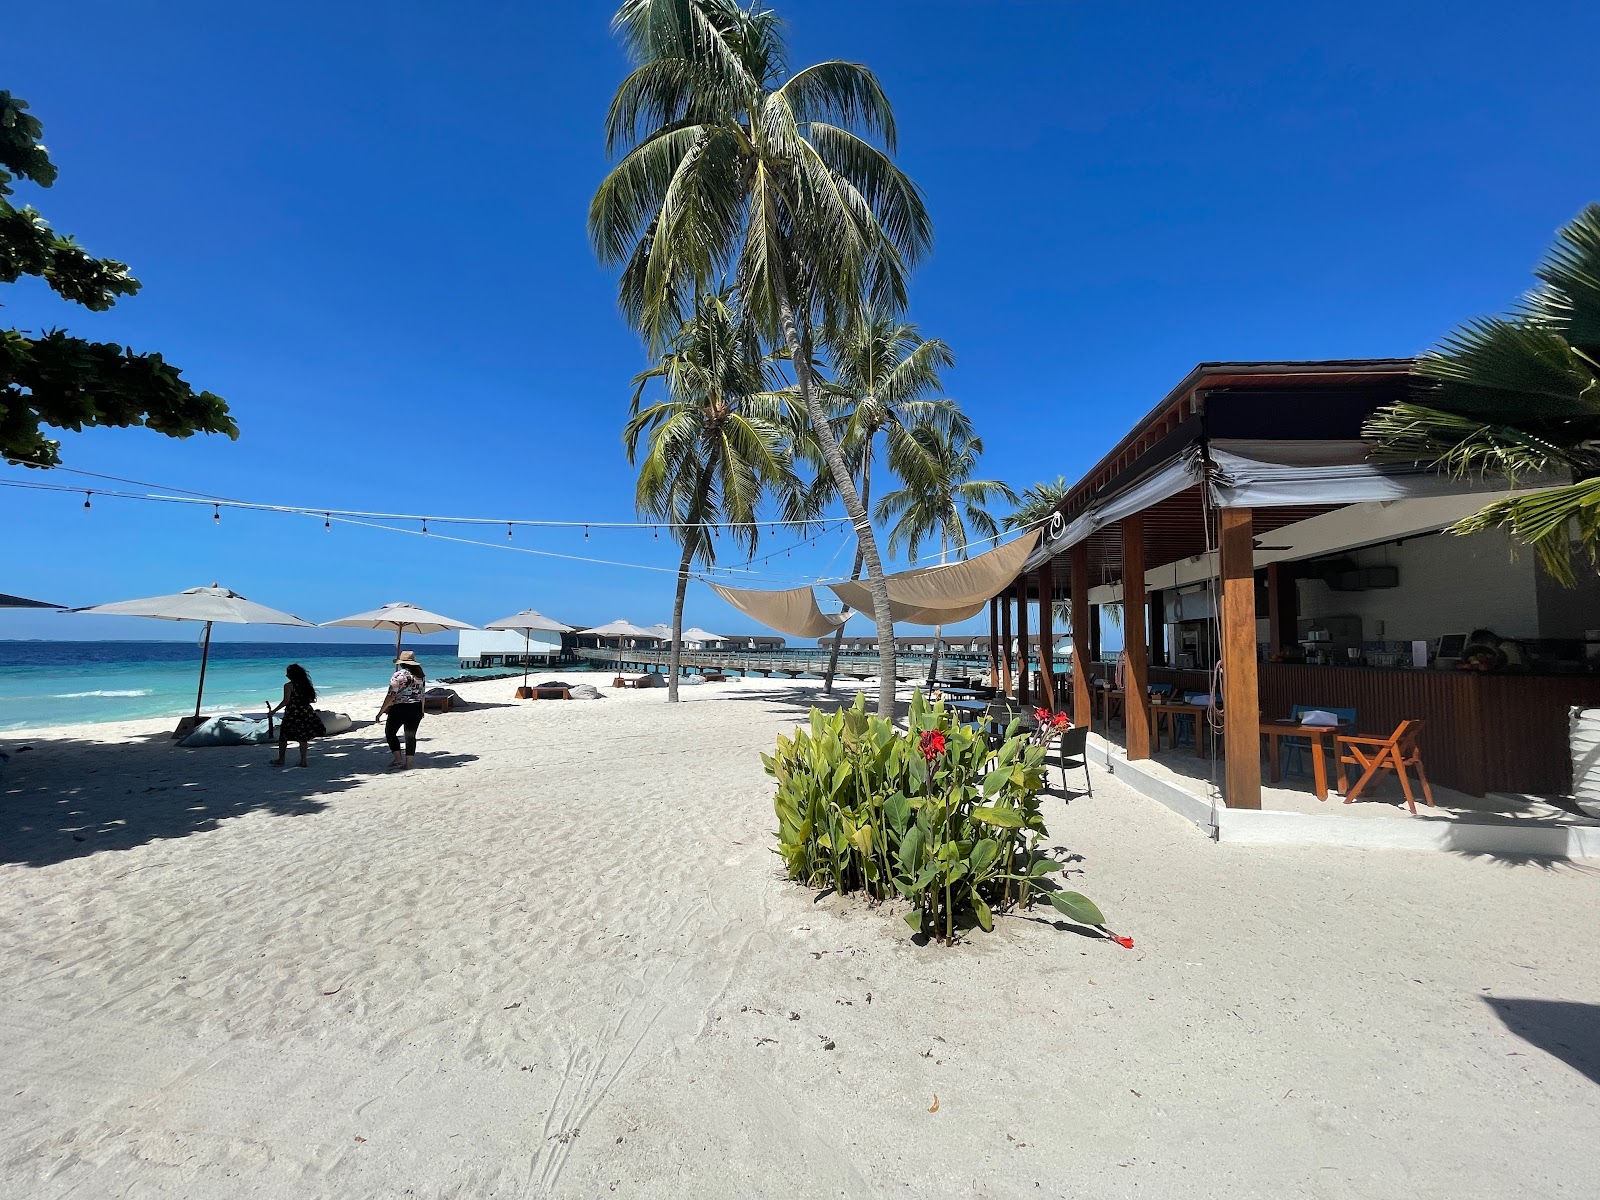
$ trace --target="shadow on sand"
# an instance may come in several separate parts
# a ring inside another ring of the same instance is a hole
[[[187,749],[174,745],[165,733],[118,743],[71,738],[45,738],[32,741],[30,751],[15,754],[0,779],[0,862],[40,866],[213,830],[227,819],[259,811],[281,816],[309,816],[325,809],[329,798],[386,772],[390,758],[379,725],[366,722],[342,734],[312,743],[308,767],[271,768],[277,744]],[[429,752],[426,723],[416,762],[417,769],[446,768],[475,760],[474,755]],[[288,762],[295,763],[298,748],[291,743]]]
[[[1483,996],[1483,1000],[1495,1011],[1510,1032],[1571,1066],[1593,1082],[1600,1083],[1600,1005],[1561,1001]]]

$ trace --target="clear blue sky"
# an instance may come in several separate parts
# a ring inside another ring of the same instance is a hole
[[[630,519],[632,479],[618,438],[641,348],[615,313],[613,279],[596,265],[583,231],[587,202],[604,170],[600,120],[626,64],[608,31],[608,3],[146,4],[61,2],[9,12],[0,84],[32,102],[62,176],[53,190],[18,193],[95,252],[129,261],[145,290],[106,315],[75,310],[31,283],[0,289],[5,324],[51,327],[158,351],[231,403],[242,437],[172,441],[139,429],[64,436],[66,465],[265,502],[583,520]],[[829,56],[861,60],[878,71],[899,114],[902,164],[924,186],[936,229],[936,252],[914,281],[912,316],[959,355],[947,388],[971,413],[987,443],[986,473],[1018,486],[1086,468],[1198,360],[1403,355],[1424,348],[1461,319],[1509,304],[1558,226],[1600,193],[1598,12],[1585,4],[1228,5],[786,0],[795,66]],[[316,621],[403,598],[476,623],[529,605],[573,623],[670,619],[670,575],[574,564],[289,518],[178,509],[1,491],[5,554],[0,590],[84,605],[216,581]],[[188,637],[160,623],[0,612],[0,637]],[[514,544],[670,566],[671,547],[644,534],[519,534]],[[836,539],[768,564],[773,579],[807,580],[848,562]],[[695,584],[688,619],[726,633],[751,625]]]

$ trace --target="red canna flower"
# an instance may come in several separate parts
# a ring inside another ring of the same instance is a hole
[[[1134,939],[1128,936],[1122,936],[1112,934],[1111,939],[1125,948],[1130,949],[1134,948]]]
[[[934,730],[925,732],[921,735],[920,742],[921,752],[926,760],[930,762],[944,753],[946,748],[946,739],[941,731]]]
[[[1063,729],[1071,726],[1072,721],[1066,712],[1056,713],[1052,723],[1054,728],[1059,729]]]
[[[1033,710],[1034,718],[1041,723],[1050,723],[1051,715],[1048,709],[1042,707],[1038,707]]]

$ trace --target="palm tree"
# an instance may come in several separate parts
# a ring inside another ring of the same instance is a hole
[[[1055,481],[1041,481],[1024,490],[1013,512],[1002,519],[1003,526],[1008,530],[1029,529],[1045,521],[1055,510],[1072,488],[1064,476],[1058,476]]]
[[[712,563],[721,525],[736,545],[752,555],[758,540],[757,507],[764,492],[773,491],[783,504],[785,519],[804,519],[804,489],[795,475],[790,447],[797,423],[788,400],[771,386],[777,381],[753,325],[733,305],[730,293],[725,291],[699,299],[696,310],[655,366],[637,375],[630,414],[623,436],[630,465],[645,445],[636,487],[636,506],[641,513],[668,522],[682,549],[677,576],[669,663],[668,702],[678,702],[683,608],[693,562]],[[646,405],[643,392],[654,379],[664,383],[666,398]]]
[[[845,315],[868,303],[891,310],[904,308],[907,272],[931,243],[931,227],[919,190],[891,159],[897,137],[891,107],[875,75],[859,64],[830,60],[788,75],[780,23],[772,11],[730,0],[624,0],[613,21],[637,65],[617,89],[607,120],[607,151],[621,156],[590,202],[589,233],[602,261],[622,266],[619,289],[622,310],[653,347],[668,339],[697,291],[725,275],[734,279],[744,307],[768,339],[787,348],[810,426],[860,542],[875,610],[880,646],[879,712],[892,715],[895,690],[893,631],[883,567],[870,521],[832,428],[812,359],[814,329],[843,327]]]
[[[1544,492],[1493,502],[1450,528],[1458,534],[1503,527],[1535,550],[1549,573],[1568,586],[1575,584],[1571,546],[1576,540],[1600,567],[1600,205],[1591,204],[1563,229],[1535,275],[1542,281],[1509,316],[1476,319],[1467,323],[1418,360],[1416,371],[1425,381],[1412,402],[1392,404],[1373,415],[1364,432],[1378,440],[1384,457],[1430,461],[1458,473],[1495,471],[1513,480],[1529,475],[1556,474],[1576,481]]]
[[[894,521],[889,536],[890,553],[903,549],[914,564],[921,543],[938,537],[941,563],[946,562],[952,549],[962,559],[967,557],[968,529],[989,540],[999,535],[999,527],[985,507],[993,500],[1018,501],[1015,492],[1001,481],[972,479],[983,446],[981,439],[967,434],[953,434],[926,423],[908,431],[929,467],[925,475],[882,497],[875,513],[880,522]],[[942,626],[936,628],[930,678],[936,677]]]
[[[872,468],[880,439],[887,440],[890,467],[905,481],[924,477],[937,468],[909,432],[913,425],[928,425],[946,433],[971,436],[970,422],[953,400],[935,396],[943,388],[939,371],[954,365],[954,354],[941,339],[923,339],[916,326],[887,311],[870,309],[857,315],[843,330],[829,333],[827,340],[835,378],[823,386],[835,410],[833,430],[845,454],[864,508],[870,508]],[[824,677],[824,694],[831,692],[843,635],[843,627],[834,636]],[[861,575],[863,555],[858,544],[850,576],[853,581]]]

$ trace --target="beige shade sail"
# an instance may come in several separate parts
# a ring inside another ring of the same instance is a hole
[[[923,625],[952,624],[976,615],[1001,588],[1015,577],[1040,540],[1036,530],[974,558],[953,563],[892,574],[887,579],[893,621]],[[873,610],[870,590],[865,580],[827,585],[849,608],[865,612]]]
[[[732,606],[766,626],[788,635],[800,638],[818,638],[834,633],[851,616],[848,612],[830,615],[822,613],[811,588],[806,587],[777,591],[761,591],[730,588],[716,583],[709,583],[710,587]]]

